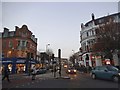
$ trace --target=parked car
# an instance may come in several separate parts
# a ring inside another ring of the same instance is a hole
[[[117,68],[120,70],[120,66],[114,66]]]
[[[37,74],[36,72],[37,76],[39,74],[43,74],[47,72],[47,69],[45,68],[39,68],[41,69],[37,69]]]
[[[67,69],[67,73],[70,74],[76,74],[77,72],[77,70],[73,67],[71,67]]]
[[[99,78],[104,79],[113,80],[114,82],[118,82],[120,77],[120,70],[117,68],[111,65],[107,65],[103,66],[97,66],[91,71],[90,76],[94,79]]]

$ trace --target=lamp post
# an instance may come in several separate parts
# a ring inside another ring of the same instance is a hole
[[[75,51],[73,50],[72,50],[72,51],[73,56]]]
[[[50,46],[50,44],[47,44],[46,47],[46,52],[48,55],[48,62],[50,67],[50,56],[49,53],[50,55],[49,51],[48,46]]]
[[[75,66],[75,54],[74,56],[75,51],[73,49],[72,52],[72,58],[73,56],[72,61],[73,66]]]
[[[13,62],[12,67],[12,72],[13,74],[16,73],[16,63],[17,59],[16,56],[15,49],[16,48],[12,47],[12,58]]]
[[[50,46],[50,44],[47,44],[46,47],[46,52],[47,54],[48,46]]]

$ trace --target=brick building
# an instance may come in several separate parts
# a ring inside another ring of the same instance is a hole
[[[35,63],[37,51],[37,37],[36,39],[34,34],[33,36],[33,34],[28,28],[26,25],[24,25],[20,28],[17,26],[15,26],[15,31],[9,31],[9,29],[5,28],[4,27],[4,31],[2,33],[2,57],[3,57],[2,61],[3,65],[6,64],[4,65],[8,65],[8,67],[11,67],[11,71],[14,72],[15,72],[16,69],[19,69],[20,72],[25,71],[28,66],[27,64],[29,63],[29,60],[31,65],[33,61],[33,63]]]

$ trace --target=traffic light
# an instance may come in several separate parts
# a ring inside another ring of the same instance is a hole
[[[54,54],[52,54],[52,58],[54,61]]]
[[[58,49],[58,58],[61,58],[61,49]]]

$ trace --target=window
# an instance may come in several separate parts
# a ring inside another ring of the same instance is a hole
[[[18,42],[18,46],[20,46],[20,39]]]
[[[14,36],[14,32],[10,32],[9,35],[10,37]]]
[[[99,70],[99,67],[96,67],[93,69],[98,70]]]
[[[92,29],[92,35],[95,35],[94,31]]]
[[[26,42],[26,46],[28,47],[28,42]]]
[[[117,68],[112,66],[108,66],[107,69],[110,71],[118,71],[118,69]]]
[[[107,68],[105,67],[99,67],[99,70],[107,70]]]
[[[9,41],[9,47],[12,48],[13,46],[13,45],[12,41]]]
[[[8,37],[8,33],[4,33],[3,36],[4,37]]]
[[[22,46],[26,46],[26,45],[25,41],[22,41]]]
[[[120,18],[120,15],[117,16]]]
[[[89,34],[87,31],[87,36],[88,38]]]
[[[22,32],[22,37],[26,37],[28,35],[27,32],[23,31],[25,32]]]

